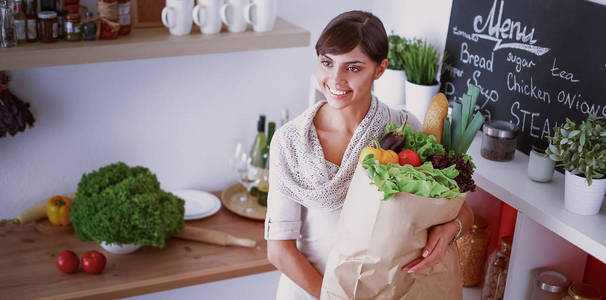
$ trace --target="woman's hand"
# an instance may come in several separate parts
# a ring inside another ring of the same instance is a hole
[[[457,222],[452,221],[450,222],[430,228],[427,244],[423,250],[422,256],[414,260],[402,267],[402,270],[406,270],[411,273],[420,269],[431,267],[442,260],[451,242],[459,230]]]

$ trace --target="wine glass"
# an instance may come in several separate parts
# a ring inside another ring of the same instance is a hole
[[[246,188],[246,194],[240,196],[239,200],[243,202],[248,201],[248,195],[251,189],[259,180],[258,172],[258,168],[251,165],[251,157],[247,153],[240,151],[239,157],[235,158],[235,163],[234,167],[236,171],[238,178],[239,182]]]

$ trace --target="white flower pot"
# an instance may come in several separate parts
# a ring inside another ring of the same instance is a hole
[[[592,185],[588,186],[586,178],[578,176],[566,171],[565,174],[565,208],[574,213],[582,215],[595,215],[599,213],[606,191],[606,178],[596,179],[592,179]]]
[[[373,91],[374,95],[382,102],[393,108],[399,108],[405,105],[405,88],[406,76],[404,71],[400,70],[396,70],[386,69],[382,76],[374,82]]]
[[[422,123],[429,104],[432,99],[439,91],[439,83],[434,85],[422,85],[416,84],[406,81],[405,85],[406,101],[406,106],[409,111]]]
[[[107,251],[114,254],[126,254],[134,252],[139,249],[142,245],[128,244],[123,244],[122,246],[118,246],[118,245],[113,243],[109,244],[104,243],[106,242],[102,242],[101,241],[100,246]]]

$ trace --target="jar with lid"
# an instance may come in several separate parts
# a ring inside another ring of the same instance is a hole
[[[564,296],[561,300],[600,300],[601,296],[599,292],[592,286],[584,283],[574,282],[568,289],[568,296]]]
[[[93,13],[90,11],[86,11],[85,15],[85,19],[82,25],[82,30],[83,40],[88,41],[92,41],[96,40],[96,35],[97,27],[96,22],[92,20],[93,18]]]
[[[516,148],[519,129],[515,124],[504,121],[496,120],[488,123],[483,126],[483,134],[481,148],[481,156],[487,159],[495,161],[508,161],[513,160]]]
[[[504,236],[501,241],[500,247],[490,254],[487,262],[485,276],[483,284],[481,299],[484,300],[503,300],[508,270],[508,267],[513,237],[511,236]]]
[[[100,28],[100,39],[116,39],[119,33],[118,12],[118,4],[117,0],[97,0],[97,6],[100,19],[101,17]]]
[[[66,16],[65,25],[65,40],[70,41],[80,41],[82,40],[82,36],[80,28],[80,15],[76,13],[71,13]]]
[[[55,42],[58,36],[57,12],[51,11],[41,11],[38,13],[39,25],[38,31],[39,33],[39,38],[41,42],[50,43]]]
[[[533,271],[534,284],[531,293],[531,299],[536,300],[561,300],[563,296],[565,296],[570,283],[570,281],[566,275],[551,268],[540,268]]]
[[[538,182],[547,182],[551,181],[554,173],[555,165],[555,161],[551,160],[549,156],[545,152],[549,144],[546,141],[542,140],[533,145],[529,156],[528,171],[528,175],[531,180]]]
[[[484,270],[485,264],[487,246],[489,242],[489,237],[486,232],[487,224],[486,220],[481,216],[476,214],[474,218],[474,223],[470,231],[464,234],[456,241],[459,253],[459,260],[463,286],[475,286],[481,282]]]

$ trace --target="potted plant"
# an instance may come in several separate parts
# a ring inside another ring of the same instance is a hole
[[[554,136],[549,138],[550,144],[546,152],[553,161],[560,161],[565,170],[565,207],[572,212],[583,215],[594,215],[598,213],[601,207],[606,188],[606,180],[604,176],[606,172],[606,123],[602,121],[595,115],[589,115],[587,119],[579,125],[567,118],[563,126],[554,128]]]
[[[184,227],[184,201],[172,194],[162,190],[156,176],[148,169],[140,166],[130,167],[120,162],[103,167],[96,171],[83,175],[78,185],[77,194],[73,200],[70,218],[78,238],[84,241],[93,240],[99,242],[104,249],[112,253],[122,254],[132,252],[144,245],[148,245],[163,248],[168,237],[179,234]]]
[[[427,110],[430,101],[439,92],[439,83],[436,75],[438,72],[440,60],[440,56],[437,48],[425,41],[417,39],[408,42],[407,50],[403,54],[403,65],[407,80],[405,84],[406,100],[407,109],[422,121]]]
[[[393,34],[388,36],[389,43],[388,54],[387,58],[389,62],[388,67],[379,79],[376,80],[373,87],[373,92],[381,102],[393,107],[403,106],[405,103],[405,96],[404,87],[406,80],[406,76],[404,70],[404,54],[408,46],[408,42],[406,38]]]

